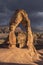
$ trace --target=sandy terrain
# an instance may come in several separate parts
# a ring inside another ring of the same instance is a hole
[[[28,53],[28,50],[26,49],[22,49],[16,48],[18,47],[7,49],[9,48],[1,48],[0,46],[0,65],[43,65],[43,46],[39,46],[39,48],[37,45],[37,49],[40,49],[37,51],[41,54],[40,59],[34,62],[32,62],[30,57]],[[3,43],[4,41],[4,38],[6,38],[8,34],[6,35],[7,34],[3,34],[1,35],[0,33],[0,40],[1,42],[0,43]],[[2,37],[3,39],[1,39]]]
[[[41,55],[40,60],[37,61],[33,63],[34,62],[31,62],[27,49],[23,50],[25,49],[14,48],[10,49],[3,48],[0,48],[0,65],[5,65],[6,63],[11,65],[12,64],[18,64],[22,65],[20,64],[33,65],[43,65],[43,48],[42,50],[38,50],[38,51]]]

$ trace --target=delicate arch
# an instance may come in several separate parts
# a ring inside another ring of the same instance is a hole
[[[27,33],[28,38],[27,43],[28,47],[32,47],[31,46],[33,42],[33,38],[31,29],[30,25],[30,21],[27,14],[24,10],[16,10],[16,11],[12,18],[11,19],[10,23],[10,27],[9,27],[10,29],[11,25],[14,25],[14,31],[18,25],[23,21],[25,24],[25,20],[27,23],[27,31],[28,35]]]

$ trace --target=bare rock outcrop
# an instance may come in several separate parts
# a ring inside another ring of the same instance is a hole
[[[12,44],[13,45],[15,45],[15,48],[17,43],[19,43],[19,48],[21,48],[26,44],[28,46],[28,50],[27,48],[28,52],[29,56],[30,55],[33,60],[34,57],[38,57],[38,54],[33,44],[33,37],[30,23],[30,19],[28,18],[28,14],[23,10],[16,10],[15,13],[11,19],[9,27],[10,31],[9,36],[9,43],[10,41],[9,46],[10,44],[12,48]],[[20,23],[24,26],[22,27],[25,27],[26,31],[26,36],[24,32],[22,34],[22,32],[19,34],[18,35],[16,38],[15,31],[16,29]],[[16,42],[17,41],[19,42]],[[26,43],[25,44],[25,42],[26,42]],[[13,44],[13,43],[14,43],[14,44]]]

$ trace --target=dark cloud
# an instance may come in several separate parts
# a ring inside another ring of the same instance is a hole
[[[31,13],[29,16],[32,22],[30,23],[35,24],[32,26],[42,26],[43,24],[43,12],[33,12],[35,13]]]
[[[0,23],[1,25],[5,25],[9,24],[10,19],[13,13],[14,12],[10,10],[5,7],[4,7],[3,11],[0,12]]]
[[[0,0],[0,5],[2,5],[6,6],[10,9],[13,10],[19,8],[23,8],[27,10],[34,11],[43,11],[43,0]]]
[[[13,10],[17,8],[23,8],[29,11],[29,10],[32,11],[43,11],[43,0],[6,0],[7,4],[7,8],[8,6],[9,8]],[[10,7],[11,7],[12,8],[10,8]]]
[[[33,27],[40,29],[43,29],[43,0],[0,0],[0,24],[5,24],[9,23],[9,21],[13,13],[16,9],[22,9],[26,10],[28,14],[31,21],[32,28]]]

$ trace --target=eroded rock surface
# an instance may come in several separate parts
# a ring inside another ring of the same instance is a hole
[[[22,32],[18,34],[17,39],[18,42],[16,43],[18,43],[20,48],[24,47],[26,44],[26,34]]]
[[[15,30],[20,23],[22,23],[25,28],[26,28],[27,36],[27,43],[28,47],[32,48],[31,47],[30,45],[32,45],[33,41],[32,31],[31,30],[30,21],[27,14],[24,10],[17,10],[14,15],[11,19],[10,26],[11,28],[11,24],[13,26],[14,25],[13,29],[14,27],[14,32]]]
[[[15,48],[16,46],[16,44],[19,43],[19,48],[21,48],[26,44],[28,47],[28,49],[26,49],[30,52],[28,53],[32,58],[33,60],[33,57],[38,57],[38,54],[33,44],[33,37],[31,29],[30,20],[28,17],[28,14],[23,10],[16,10],[15,13],[11,19],[9,27],[10,29],[9,37],[9,41],[10,43],[8,44],[12,46],[14,42]],[[21,32],[19,35],[19,32],[16,38],[15,33],[15,31],[18,26],[21,22],[24,28],[25,26],[26,32],[26,36],[25,34]],[[14,38],[14,41],[13,40]],[[18,42],[17,43],[17,41],[18,41]],[[26,42],[27,43],[25,43],[25,42]]]

